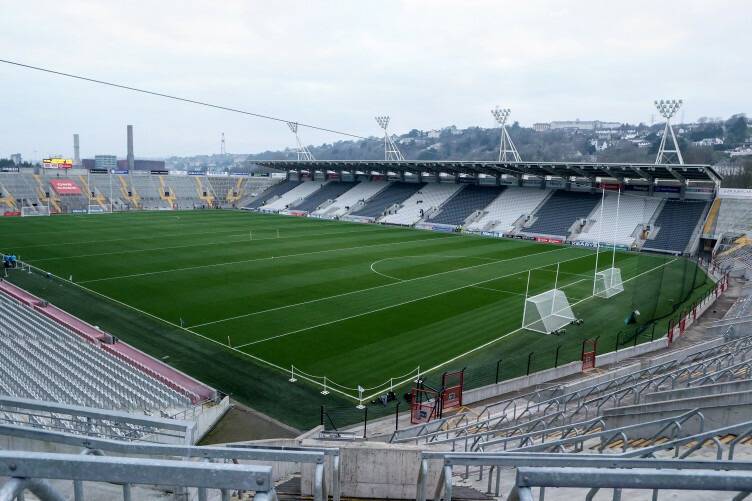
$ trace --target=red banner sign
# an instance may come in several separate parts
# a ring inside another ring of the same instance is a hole
[[[534,239],[538,242],[543,243],[562,244],[563,240],[559,239],[543,237],[537,237]]]
[[[54,190],[58,195],[77,195],[81,194],[81,189],[74,182],[70,180],[58,179],[50,180],[50,184]]]
[[[5,211],[3,214],[3,216],[8,217],[15,217],[20,216],[22,215],[21,211]]]

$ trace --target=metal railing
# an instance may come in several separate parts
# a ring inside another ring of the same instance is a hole
[[[30,491],[43,501],[63,501],[67,498],[47,480],[72,480],[75,501],[84,501],[84,482],[99,482],[122,484],[122,500],[129,501],[133,498],[131,491],[134,485],[155,485],[198,489],[199,501],[206,501],[210,489],[220,490],[223,501],[229,501],[231,490],[255,492],[254,501],[277,501],[271,466],[220,464],[166,460],[102,457],[85,455],[0,451],[0,477],[10,477],[0,488],[0,501],[13,501],[23,498],[24,492]]]
[[[613,500],[621,500],[621,489],[632,489],[651,490],[656,500],[660,490],[711,491],[728,491],[740,493],[732,499],[739,500],[746,498],[752,490],[752,471],[717,471],[718,466],[709,461],[690,469],[666,469],[646,463],[644,468],[585,467],[581,468],[565,467],[524,467],[518,469],[515,488],[520,501],[533,501],[535,498],[532,491],[532,487],[540,487],[541,491],[538,499],[543,501],[546,487],[585,488],[588,492],[584,499],[591,500],[601,488],[613,489]]]
[[[465,413],[396,431],[389,441],[393,443],[421,443],[430,444],[438,441],[447,442],[454,438],[464,442],[467,436],[476,437],[484,433],[492,436],[500,427],[511,427],[541,416],[551,416],[558,412],[567,412],[568,416],[562,416],[559,423],[563,423],[584,413],[588,416],[589,407],[600,403],[599,397],[612,400],[623,399],[623,393],[633,393],[634,386],[641,384],[642,391],[669,380],[673,384],[682,377],[692,385],[692,375],[700,372],[704,376],[714,367],[728,366],[752,356],[752,336],[730,341],[718,346],[688,355],[680,360],[672,360],[644,369],[558,395],[552,396],[550,387],[488,405],[477,415]],[[668,380],[661,380],[660,376],[668,374]]]
[[[107,410],[50,402],[45,402],[22,398],[0,396],[0,424],[14,424],[41,429],[52,430],[83,435],[92,437],[109,438],[120,440],[134,440],[161,443],[191,444],[195,440],[195,422],[134,414],[121,411]]]
[[[468,479],[472,467],[478,475],[476,480],[481,481],[487,476],[489,494],[499,496],[501,488],[501,468],[547,467],[640,468],[685,470],[701,468],[726,471],[741,470],[752,472],[752,462],[734,460],[734,451],[742,444],[748,445],[752,440],[752,420],[742,423],[680,437],[681,425],[694,416],[701,417],[699,412],[693,411],[677,417],[671,423],[665,423],[666,419],[640,425],[633,425],[592,435],[587,439],[600,438],[600,445],[591,448],[595,453],[567,453],[563,447],[548,448],[554,452],[543,452],[546,448],[537,447],[523,448],[511,451],[482,453],[422,452],[416,491],[418,501],[425,501],[427,494],[428,467],[430,461],[441,461],[441,472],[435,491],[435,499],[451,499],[452,479],[458,475]],[[630,440],[628,431],[647,426],[661,425],[648,439]],[[696,460],[691,457],[708,446],[713,447],[715,460]],[[606,454],[609,444],[622,449],[620,453],[610,451]],[[655,456],[663,453],[671,453],[671,458]],[[574,451],[585,450],[581,443]],[[582,438],[571,438],[570,442],[576,442]],[[454,470],[461,466],[460,472]]]
[[[314,465],[314,501],[327,501],[326,465],[326,458],[331,457],[331,474],[332,496],[334,501],[340,501],[340,459],[339,448],[310,448],[262,447],[239,445],[224,447],[180,445],[169,445],[122,441],[79,436],[73,434],[34,429],[22,426],[8,425],[0,425],[0,436],[6,436],[59,444],[82,449],[81,453],[102,456],[106,453],[122,454],[130,457],[137,456],[144,456],[164,458],[197,458],[209,463],[217,461],[229,461],[237,463],[239,461],[299,463],[309,463]]]

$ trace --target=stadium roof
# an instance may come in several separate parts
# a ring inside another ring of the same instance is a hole
[[[493,176],[497,174],[522,175],[541,177],[548,176],[567,178],[573,177],[593,179],[597,177],[623,179],[637,179],[667,181],[705,181],[720,182],[721,176],[709,165],[694,165],[622,163],[543,162],[454,161],[415,161],[411,160],[399,161],[371,160],[321,160],[309,161],[287,160],[275,160],[271,161],[253,161],[258,165],[281,170],[328,170],[393,172],[462,174],[469,175],[484,174]]]

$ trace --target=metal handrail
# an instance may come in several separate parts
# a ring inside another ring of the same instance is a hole
[[[315,448],[263,447],[236,445],[226,447],[171,445],[135,442],[129,442],[80,436],[75,434],[47,431],[21,426],[0,424],[0,436],[8,436],[61,444],[76,447],[102,454],[106,452],[124,454],[131,456],[148,456],[190,458],[201,458],[209,461],[218,459],[227,460],[260,461],[298,463],[310,463],[315,464],[314,478],[323,480],[314,484],[314,501],[326,501],[325,456],[332,457],[331,483],[334,501],[339,501],[341,493],[340,474],[340,459],[339,448]]]
[[[75,500],[83,499],[83,482],[102,482],[123,484],[122,498],[127,501],[131,500],[131,486],[136,485],[164,485],[198,489],[200,500],[207,499],[207,489],[219,489],[223,499],[229,499],[230,490],[252,491],[256,493],[254,501],[277,501],[271,466],[223,464],[212,463],[96,456],[87,455],[0,451],[0,475],[11,477],[0,489],[0,501],[11,501],[22,497],[25,490],[30,490],[44,500],[61,501],[65,498],[52,485],[41,479],[57,479],[70,480],[82,487],[74,488]]]

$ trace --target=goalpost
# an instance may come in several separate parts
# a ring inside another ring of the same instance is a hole
[[[49,206],[44,206],[41,205],[37,206],[25,206],[21,207],[21,217],[44,216],[49,216],[50,214]]]
[[[556,275],[554,288],[534,296],[528,297],[532,269],[528,271],[528,277],[523,314],[522,328],[545,334],[550,334],[573,322],[576,318],[565,293],[558,286],[560,264],[557,263]]]
[[[273,230],[262,231],[256,230],[256,232],[253,230],[249,230],[249,240],[257,240],[280,239],[280,231],[278,228]],[[272,235],[270,236],[263,236],[265,235]]]
[[[605,191],[605,186],[602,186],[602,195],[600,211],[600,221],[598,243],[596,249],[596,254],[593,281],[593,296],[608,299],[624,291],[624,288],[620,268],[615,267],[616,247],[616,230],[619,224],[619,217],[621,197],[621,189],[620,185],[617,192],[616,211],[615,216],[616,220],[612,235],[612,256],[610,268],[598,272],[598,266],[604,217],[604,207],[606,202]]]

